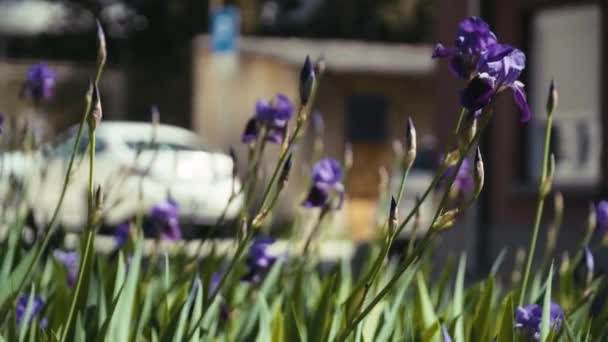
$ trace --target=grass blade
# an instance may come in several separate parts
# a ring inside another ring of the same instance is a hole
[[[551,304],[552,294],[552,288],[553,268],[553,264],[551,264],[549,274],[546,281],[546,286],[544,298],[543,303],[543,309],[541,323],[541,330],[540,328],[541,337],[540,341],[546,341],[549,334],[551,328],[550,323]]]

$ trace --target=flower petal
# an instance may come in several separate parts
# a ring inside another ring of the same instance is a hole
[[[241,137],[241,141],[246,144],[249,144],[255,141],[257,137],[258,133],[258,123],[256,119],[254,118],[250,118],[252,119],[249,119],[245,126],[245,128],[243,133]]]
[[[441,325],[442,335],[443,338],[443,342],[452,342],[452,339],[447,329],[444,325]]]
[[[437,43],[432,53],[432,58],[443,58],[452,56],[456,54],[458,52],[454,49],[452,49],[444,47],[441,43]]]
[[[274,120],[281,120],[288,121],[291,117],[294,111],[294,107],[292,103],[286,95],[282,94],[277,94],[276,98],[275,109],[275,115]]]
[[[485,74],[481,74],[472,79],[461,94],[461,103],[463,107],[473,113],[485,107],[491,100],[495,92],[494,86],[495,84],[494,79]]]
[[[587,268],[589,273],[592,274],[594,273],[594,258],[592,253],[589,247],[588,246],[584,246],[585,259],[586,265]]]
[[[305,207],[309,208],[318,207],[322,207],[327,203],[328,199],[328,192],[324,189],[316,185],[311,188],[307,197],[302,204]]]
[[[455,54],[450,58],[448,66],[450,70],[458,77],[462,79],[468,79],[472,69],[467,57],[467,56],[460,54]]]
[[[340,182],[342,178],[342,173],[341,169],[340,164],[337,160],[329,158],[325,158],[318,161],[313,168],[312,174],[313,182],[316,183],[322,183],[331,186]]]
[[[513,98],[516,104],[521,112],[521,122],[528,122],[531,118],[531,111],[528,104],[526,95],[524,89],[523,83],[516,81],[511,88],[513,92]]]
[[[599,201],[596,207],[597,224],[599,229],[606,231],[608,228],[608,201],[604,200],[600,201]]]

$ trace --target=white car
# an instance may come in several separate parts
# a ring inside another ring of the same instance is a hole
[[[119,122],[101,122],[96,132],[95,184],[100,184],[104,195],[104,222],[108,225],[115,225],[135,217],[140,211],[147,214],[154,205],[164,202],[169,198],[177,202],[181,221],[197,225],[214,225],[224,211],[226,222],[235,219],[244,203],[242,197],[237,195],[229,202],[230,197],[239,192],[241,185],[238,177],[233,177],[233,161],[227,154],[207,150],[198,135],[185,129],[162,124],[155,126],[151,123]],[[5,175],[11,173],[24,180],[28,205],[33,209],[34,218],[37,224],[44,224],[49,222],[59,198],[71,153],[76,139],[77,127],[73,127],[43,147],[41,151],[29,155],[22,152],[4,153],[1,168]],[[85,127],[72,175],[58,219],[59,223],[69,230],[78,230],[87,223],[87,194],[89,173],[88,140],[88,131]]]

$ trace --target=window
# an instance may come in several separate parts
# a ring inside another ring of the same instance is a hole
[[[77,129],[72,129],[61,135],[53,142],[49,146],[48,151],[51,156],[62,158],[69,158],[73,150],[76,139]],[[85,128],[83,131],[78,149],[78,155],[82,155],[88,151],[89,137],[88,132]],[[105,140],[101,137],[96,137],[96,141],[95,151],[97,155],[105,152],[107,145]]]
[[[540,176],[543,143],[546,118],[545,107],[548,86],[552,78],[556,80],[559,93],[559,105],[554,115],[551,148],[556,157],[555,185],[572,186],[592,186],[598,183],[601,175],[600,156],[602,143],[601,126],[600,72],[601,68],[601,19],[599,4],[575,4],[539,10],[533,17],[530,25],[532,38],[530,72],[531,105],[534,114],[529,137],[531,141],[528,159],[528,169],[529,181],[536,182]]]
[[[193,146],[189,146],[181,144],[170,142],[163,142],[141,141],[127,141],[126,143],[127,147],[133,150],[138,151],[168,150],[173,151],[193,151],[202,150],[202,148],[197,148]]]
[[[350,141],[354,143],[382,143],[386,142],[387,136],[387,102],[386,98],[382,96],[366,95],[360,96],[353,96],[348,99],[347,108],[347,136]]]

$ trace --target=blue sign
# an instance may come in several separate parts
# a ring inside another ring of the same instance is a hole
[[[237,40],[240,29],[240,13],[238,8],[234,6],[225,6],[225,7],[215,10],[211,14],[211,50],[215,53],[229,53],[234,52],[237,48]]]

